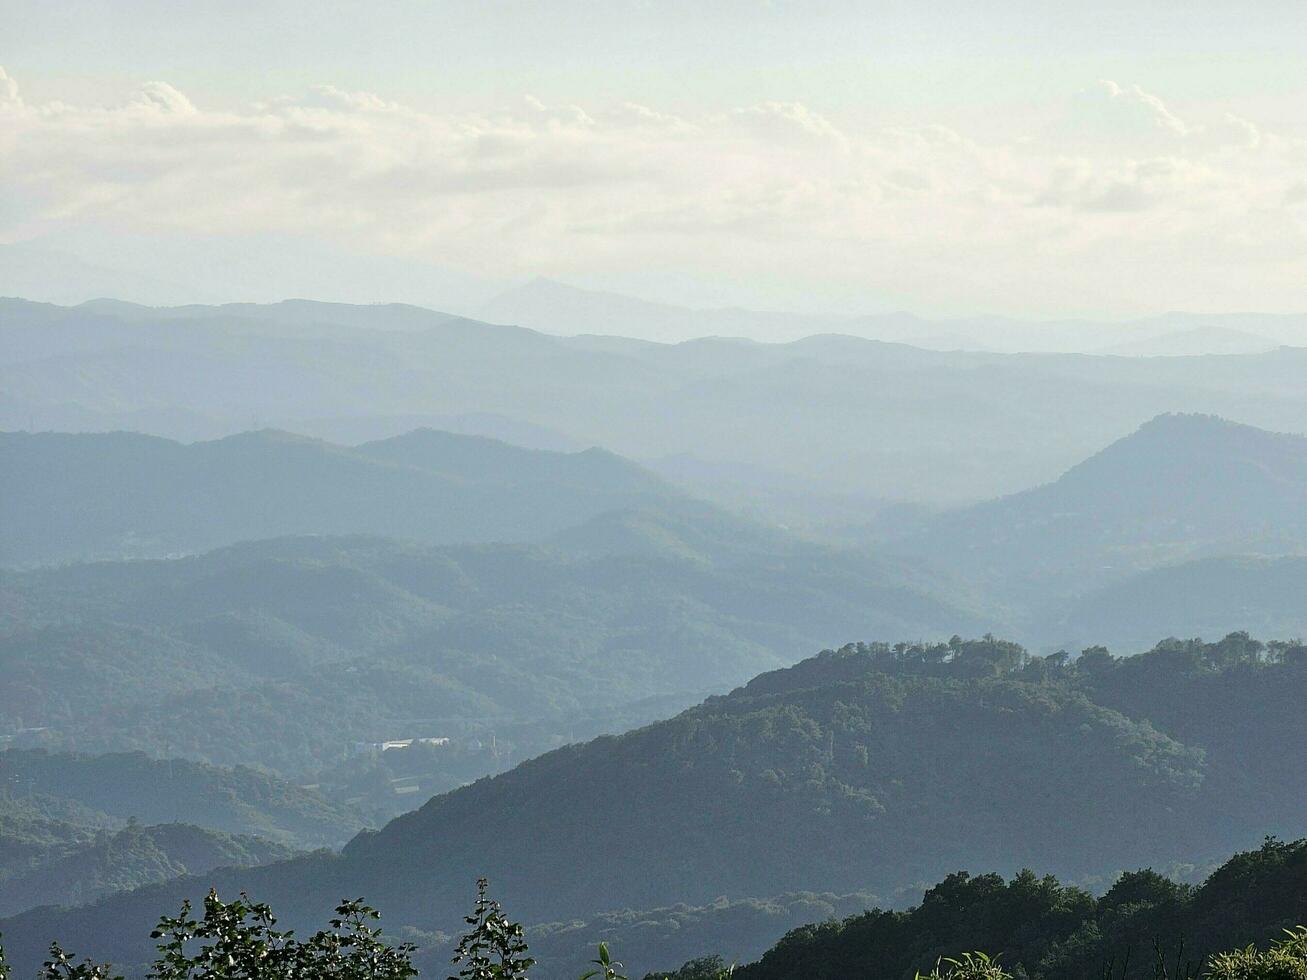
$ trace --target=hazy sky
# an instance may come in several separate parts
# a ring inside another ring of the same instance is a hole
[[[726,302],[820,310],[1128,316],[1171,309],[1307,311],[1307,4],[1185,2],[688,3],[146,2],[0,2],[0,242],[69,242],[105,265],[131,253],[131,237],[243,247],[308,240],[358,258],[360,283],[387,257],[503,281],[541,275],[673,301]]]

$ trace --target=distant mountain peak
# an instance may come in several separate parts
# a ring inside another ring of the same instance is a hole
[[[1160,414],[1043,486],[944,515],[907,545],[907,551],[921,555],[982,553],[990,577],[1014,585],[1026,602],[1080,594],[1145,570],[1208,555],[1248,553],[1300,553],[1307,545],[1307,437],[1276,433],[1209,414]]]
[[[1198,453],[1211,454],[1214,460],[1245,447],[1274,445],[1282,449],[1296,447],[1299,452],[1307,451],[1307,437],[1274,432],[1212,414],[1196,413],[1162,413],[1145,422],[1133,433],[1114,443],[1086,462],[1103,457],[1129,451],[1132,455],[1142,449],[1157,453],[1160,457]]]
[[[272,446],[297,445],[311,445],[327,447],[332,445],[324,440],[273,427],[264,427],[230,435],[216,440],[212,440],[212,444],[224,444],[229,446],[248,445],[267,445]]]

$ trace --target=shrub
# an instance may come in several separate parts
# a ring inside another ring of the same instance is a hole
[[[1205,975],[1213,980],[1307,980],[1307,927],[1286,930],[1286,938],[1276,942],[1268,950],[1260,951],[1253,946],[1220,954],[1212,958]]]

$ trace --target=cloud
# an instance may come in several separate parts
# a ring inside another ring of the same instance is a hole
[[[147,83],[139,89],[128,108],[142,111],[146,113],[174,116],[194,116],[197,110],[187,97],[167,83],[155,81]]]
[[[752,133],[769,142],[788,141],[799,139],[843,146],[847,144],[847,137],[827,119],[800,103],[771,101],[736,110],[732,114],[732,121],[743,130]]]
[[[1163,130],[1178,136],[1186,136],[1190,130],[1188,125],[1168,110],[1164,102],[1157,96],[1146,92],[1137,85],[1124,87],[1111,80],[1102,80],[1098,83],[1111,102],[1122,110],[1123,117],[1142,120],[1145,125]]]
[[[0,65],[0,108],[7,105],[16,107],[21,104],[18,86],[16,80],[9,76],[4,68]]]
[[[208,109],[166,82],[149,82],[117,106],[24,103],[16,82],[0,68],[0,237],[12,240],[78,221],[136,230],[208,234],[313,236],[363,251],[416,257],[496,276],[625,274],[645,267],[705,276],[790,282],[794,292],[874,289],[925,309],[937,301],[1012,310],[1010,296],[1026,297],[1032,312],[1115,294],[1131,306],[1196,306],[1193,281],[1238,283],[1244,294],[1307,307],[1304,224],[1280,213],[1299,198],[1307,144],[1227,113],[1180,115],[1139,86],[1102,82],[1073,99],[1063,130],[1003,141],[931,122],[859,130],[799,102],[773,101],[695,116],[638,104],[554,105],[533,97],[494,113],[438,112],[328,85],[234,109]]]

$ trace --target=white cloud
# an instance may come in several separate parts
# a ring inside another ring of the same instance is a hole
[[[858,131],[798,102],[769,102],[694,118],[643,105],[551,105],[533,97],[496,114],[438,113],[323,84],[302,96],[275,98],[237,110],[210,110],[164,82],[151,82],[124,103],[107,107],[24,103],[14,80],[0,69],[0,237],[11,240],[71,221],[186,234],[307,234],[367,251],[419,257],[493,275],[599,275],[651,268],[743,280],[784,280],[797,296],[808,289],[892,296],[904,305],[1060,313],[1113,296],[1123,311],[1207,304],[1307,306],[1307,248],[1302,223],[1279,214],[1300,197],[1307,145],[1223,112],[1184,118],[1140,87],[1104,81],[1073,100],[1065,127],[1053,134],[1000,142],[930,123]]]
[[[138,110],[146,113],[173,116],[194,116],[197,110],[187,97],[167,83],[155,81],[146,84],[140,88],[128,108]]]
[[[4,68],[0,65],[0,107],[9,106],[16,107],[21,104],[19,96],[19,90],[16,80],[9,76]]]
[[[1157,96],[1146,92],[1137,85],[1124,87],[1111,80],[1101,80],[1099,84],[1106,93],[1110,101],[1124,109],[1123,115],[1130,116],[1143,120],[1147,125],[1159,128],[1179,136],[1186,136],[1191,130],[1186,123],[1170,112],[1163,101]]]

